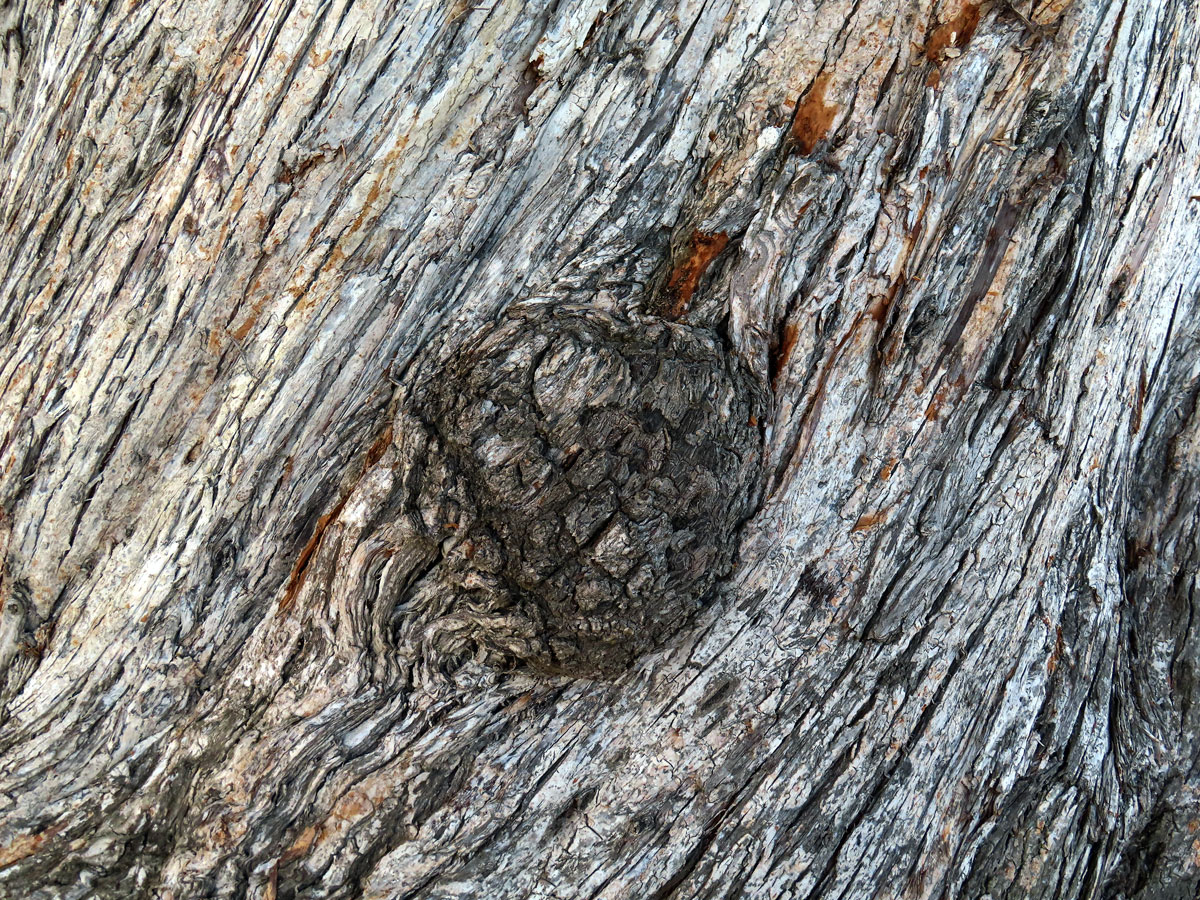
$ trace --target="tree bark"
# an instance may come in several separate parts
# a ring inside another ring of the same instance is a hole
[[[1194,898],[1200,884],[1199,523],[1200,24],[1186,0],[887,3],[864,0],[461,2],[14,0],[2,9],[0,237],[0,896],[41,898]],[[564,542],[576,501],[633,525]],[[495,408],[526,442],[487,456]],[[611,383],[601,437],[578,438]],[[585,485],[566,474],[578,458],[608,473]],[[636,479],[671,468],[672,494]],[[535,574],[561,564],[566,588]]]

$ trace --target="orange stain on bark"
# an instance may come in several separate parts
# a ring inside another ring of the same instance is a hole
[[[352,487],[330,512],[320,517],[312,534],[302,550],[293,569],[283,596],[279,603],[279,610],[284,611],[290,609],[305,583],[310,563],[317,552],[327,529],[339,516],[352,492]],[[368,468],[376,464],[392,441],[393,431],[390,424],[377,438],[366,453],[366,464]],[[291,458],[285,464],[286,476],[291,477]]]
[[[368,450],[366,461],[367,467],[374,466],[382,456],[392,441],[393,435],[392,425],[388,425]]]
[[[319,519],[313,533],[300,554],[291,574],[287,588],[279,603],[279,610],[284,611],[290,609],[305,582],[309,565],[319,546],[327,528],[338,517],[348,498],[348,494],[328,513]]]
[[[886,520],[889,509],[884,509],[874,513],[866,514],[859,517],[852,529],[852,533],[864,531]]]
[[[811,154],[819,141],[825,138],[829,131],[838,110],[838,106],[825,103],[825,93],[830,77],[829,73],[823,72],[816,78],[807,94],[798,106],[792,124],[791,135],[801,153],[806,156]]]
[[[970,41],[980,20],[980,5],[972,3],[966,3],[958,14],[935,29],[930,36],[925,49],[925,55],[930,61],[940,62],[946,49],[950,48],[961,49]]]
[[[1065,12],[1074,0],[1046,0],[1035,7],[1031,14],[1032,19],[1037,25],[1047,26],[1061,19]]]
[[[39,852],[45,842],[52,838],[66,827],[62,823],[51,826],[40,833],[20,835],[16,837],[7,845],[0,847],[0,868],[5,868],[21,860]]]
[[[330,813],[330,817],[355,822],[365,814],[374,810],[374,805],[369,797],[363,792],[359,790],[351,790],[337,803]]]
[[[780,376],[789,359],[798,339],[798,327],[794,324],[786,324],[783,329],[781,343],[771,361],[771,373],[770,378],[773,391],[776,387]]]
[[[960,375],[958,377],[938,388],[925,411],[926,420],[932,422],[938,419],[947,401],[960,399],[964,390],[966,383],[964,376]]]
[[[669,318],[678,318],[687,312],[693,295],[701,278],[713,261],[728,246],[728,236],[726,232],[707,234],[697,230],[692,233],[688,254],[674,266],[666,286],[669,303],[666,313]]]
[[[1062,656],[1064,647],[1063,632],[1061,626],[1056,626],[1056,640],[1054,649],[1047,661],[1047,670],[1049,674],[1053,674],[1057,667]]]
[[[307,854],[313,845],[317,837],[317,829],[310,825],[299,836],[280,858],[279,863],[288,863]]]

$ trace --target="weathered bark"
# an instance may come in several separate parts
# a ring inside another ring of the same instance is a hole
[[[13,897],[1193,898],[1200,883],[1199,541],[1200,297],[1200,25],[1185,0],[1084,0],[1021,5],[700,0],[445,3],[11,2],[3,16],[0,358],[0,894]],[[482,346],[549,354],[565,316],[583,317],[625,348],[521,375],[544,380],[511,397]],[[591,445],[570,430],[610,366],[631,368]],[[474,454],[498,403],[532,456]],[[689,419],[641,361],[668,350],[682,358]],[[612,494],[566,475],[538,494],[579,453],[614,479]],[[648,568],[621,600],[623,546]],[[627,515],[631,530],[598,534],[577,500],[595,516]],[[670,473],[674,487],[651,490],[637,472]],[[501,337],[524,320],[536,346]]]

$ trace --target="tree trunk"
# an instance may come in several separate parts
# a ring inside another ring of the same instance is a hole
[[[564,0],[558,3],[14,1],[4,7],[0,288],[0,896],[50,898],[1193,898],[1200,883],[1199,515],[1200,393],[1200,24],[1187,0],[887,3],[870,0]]]

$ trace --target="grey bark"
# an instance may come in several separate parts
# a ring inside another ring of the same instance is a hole
[[[1200,25],[1187,0],[1094,0],[1017,4],[666,0],[458,3],[13,0],[4,7],[0,98],[0,895],[13,897],[500,898],[1194,898],[1200,879],[1200,710],[1196,707],[1200,313]]]

